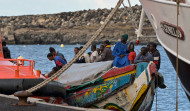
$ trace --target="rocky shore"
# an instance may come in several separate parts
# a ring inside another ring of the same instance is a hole
[[[97,10],[87,10],[72,12],[66,12],[54,14],[34,15],[15,16],[5,17],[0,17],[0,29],[2,40],[6,41],[10,44],[62,44],[60,43],[67,44],[85,44],[92,36],[102,23],[103,24],[105,19],[111,11],[110,9],[99,9]],[[121,35],[125,33],[129,33],[129,40],[134,42],[136,39],[135,28],[132,21],[133,17],[138,27],[141,11],[141,6],[136,5],[132,7],[134,14],[133,16],[130,12],[130,8],[124,9],[125,8],[120,8],[104,30],[102,34],[98,38],[95,42],[100,43],[108,39],[113,43],[117,42]],[[149,21],[146,16],[143,29],[143,36],[156,35]],[[146,43],[151,41],[158,42],[156,38],[142,38],[141,43]]]

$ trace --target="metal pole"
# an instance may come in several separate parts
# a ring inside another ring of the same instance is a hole
[[[139,36],[140,37],[142,33],[142,29],[144,21],[145,13],[143,7],[142,9],[141,16],[140,20],[139,27],[137,35],[137,40],[139,40]]]

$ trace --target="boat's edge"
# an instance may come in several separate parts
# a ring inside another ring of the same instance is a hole
[[[64,111],[64,108],[67,109],[74,111],[80,111],[78,110],[83,111],[108,111],[104,109],[95,109],[85,108],[70,106],[65,106],[56,104],[52,104],[44,102],[38,101],[41,99],[29,98],[27,99],[31,102],[33,102],[37,103],[37,106],[31,106],[34,107],[38,107],[38,104],[42,105],[46,105],[52,107],[50,106],[54,107],[63,108]],[[17,102],[18,98],[13,96],[14,95],[8,95],[10,96],[6,95],[0,94],[0,98],[4,98],[12,100],[10,102],[14,100],[16,100]],[[23,108],[27,108],[28,110],[28,107],[21,107],[23,110]],[[9,109],[8,107],[7,109]]]

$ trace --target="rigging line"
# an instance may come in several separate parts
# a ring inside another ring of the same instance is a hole
[[[158,101],[157,103],[158,99],[157,100],[158,92],[158,77],[157,75],[156,82],[157,85],[156,88],[157,86],[156,91],[156,111],[157,111],[158,107],[157,109],[157,105]]]
[[[79,52],[79,53],[75,55],[75,56],[69,63],[64,66],[63,67],[63,68],[58,71],[53,75],[49,78],[35,86],[27,90],[26,91],[31,93],[39,89],[51,81],[58,77],[65,71],[79,58],[88,48],[91,44],[100,34],[109,22],[113,16],[117,11],[120,6],[124,0],[119,0],[116,6],[115,7],[108,16],[105,21],[104,24],[101,25],[101,26],[95,33],[92,37]]]
[[[178,79],[179,69],[178,65],[179,63],[178,59],[179,51],[178,53],[179,45],[178,41],[179,39],[179,10],[180,0],[175,1],[177,2],[177,41],[176,45],[177,43],[176,50],[176,56],[177,54],[176,61],[176,74],[177,72],[176,79],[176,111],[178,111]]]

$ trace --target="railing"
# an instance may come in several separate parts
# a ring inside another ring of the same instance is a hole
[[[29,72],[30,70],[32,75],[33,75],[34,63],[34,61],[33,60],[23,59],[0,59],[0,61],[8,61],[13,62],[13,67],[14,65],[16,67],[15,72],[15,76],[18,77],[19,77],[19,70],[20,72],[19,67],[28,67],[29,68]],[[24,64],[26,61],[29,62],[29,66],[24,66]],[[1,66],[5,66],[9,67],[10,66],[11,68],[11,65],[5,65],[7,64]]]

